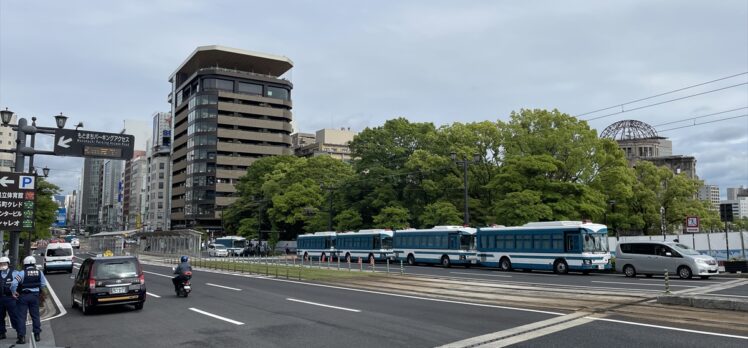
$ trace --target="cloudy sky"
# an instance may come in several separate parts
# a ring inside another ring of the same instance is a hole
[[[584,116],[598,132],[618,120],[635,119],[650,123],[673,141],[674,153],[697,157],[697,175],[722,189],[748,184],[748,117],[748,89],[748,1],[432,1],[247,1],[207,0],[49,1],[1,0],[0,5],[0,104],[25,117],[38,116],[41,125],[53,126],[52,115],[62,112],[73,122],[83,121],[87,130],[120,131],[123,118],[150,122],[153,112],[168,111],[169,75],[198,46],[215,44],[287,56],[296,64],[290,76],[293,83],[294,117],[297,130],[311,132],[322,128],[349,127],[355,130],[381,125],[385,120],[401,116],[417,122],[449,123],[507,119],[510,112],[522,108],[554,108],[575,115],[738,74],[742,75]],[[52,168],[51,181],[70,191],[77,188],[82,159],[37,156],[36,164]],[[607,114],[640,107],[644,108],[601,118]],[[678,98],[683,99],[650,107],[645,106]],[[43,148],[52,141],[40,135]],[[702,116],[734,109],[738,110],[706,117]],[[694,123],[701,125],[676,129]]]

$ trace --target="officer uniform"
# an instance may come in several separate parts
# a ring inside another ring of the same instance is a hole
[[[12,328],[17,331],[18,330],[16,316],[16,300],[13,296],[13,292],[11,288],[14,278],[13,273],[9,268],[7,270],[0,272],[0,283],[2,287],[0,291],[0,338],[6,338],[6,327],[5,325],[6,311],[9,316]]]
[[[16,308],[16,318],[18,325],[17,329],[18,337],[18,344],[25,344],[26,325],[25,325],[27,313],[31,316],[32,320],[34,337],[36,341],[40,340],[41,327],[39,309],[39,295],[42,287],[47,287],[47,281],[41,271],[36,268],[35,259],[28,262],[24,259],[24,269],[15,273],[11,290],[18,294],[18,302]]]

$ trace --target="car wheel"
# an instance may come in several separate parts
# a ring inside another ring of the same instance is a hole
[[[449,257],[445,255],[445,256],[442,257],[441,262],[442,266],[446,268],[447,268],[451,267],[451,263]]]
[[[678,270],[678,274],[681,279],[691,279],[692,277],[692,272],[690,268],[686,266],[681,266]]]
[[[142,310],[144,306],[144,302],[146,301],[142,301],[137,303],[134,305],[135,310]]]
[[[554,265],[554,273],[559,274],[564,274],[568,273],[568,266],[566,262],[562,260],[558,260]]]
[[[413,266],[417,265],[414,257],[412,254],[409,254],[407,258],[407,261],[408,265]]]
[[[631,265],[627,265],[623,267],[623,272],[626,277],[636,277],[636,272],[635,268]]]
[[[92,310],[92,308],[88,305],[86,300],[85,297],[82,297],[82,301],[81,308],[83,314],[86,315],[91,314]]]
[[[511,271],[512,267],[511,262],[507,257],[503,257],[500,261],[500,267],[499,267],[501,271],[505,271],[506,272]]]

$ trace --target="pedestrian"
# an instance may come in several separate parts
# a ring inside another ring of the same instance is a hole
[[[41,271],[36,268],[36,260],[34,256],[27,256],[23,261],[23,270],[15,272],[11,289],[18,300],[16,308],[17,331],[18,335],[17,344],[25,344],[26,325],[25,325],[27,314],[31,316],[34,338],[38,343],[40,340],[41,326],[39,308],[41,289],[47,287],[47,281]]]
[[[10,320],[10,322],[13,329],[17,331],[16,308],[16,299],[13,295],[11,288],[13,281],[13,271],[9,268],[10,262],[9,257],[0,257],[0,281],[2,284],[2,289],[0,293],[0,324],[0,339],[6,339],[6,327],[5,322],[6,312]]]

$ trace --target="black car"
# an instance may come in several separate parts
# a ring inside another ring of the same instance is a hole
[[[75,279],[71,294],[73,308],[80,306],[84,314],[89,314],[94,307],[103,306],[133,304],[136,310],[142,309],[146,298],[146,291],[144,275],[141,264],[135,256],[122,256],[120,257],[100,257],[88,258],[82,263]]]

